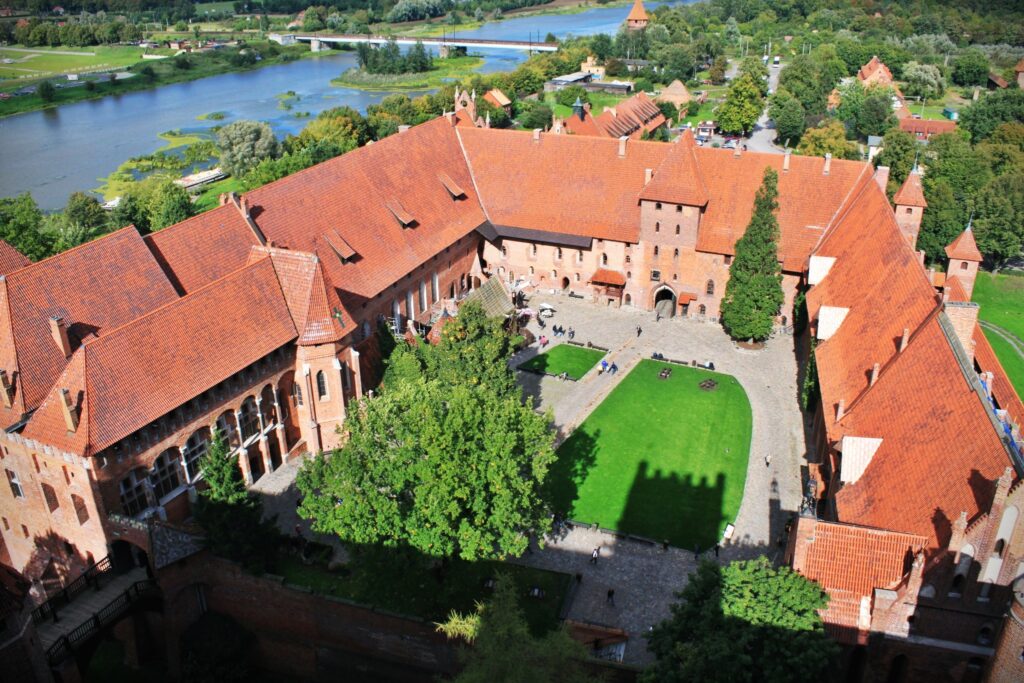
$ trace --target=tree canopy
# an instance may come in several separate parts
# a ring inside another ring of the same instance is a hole
[[[849,159],[856,159],[859,155],[855,145],[847,140],[845,128],[841,122],[833,121],[827,124],[805,130],[797,150],[801,155],[816,156],[823,156],[830,153],[834,158]]]
[[[745,133],[751,131],[762,113],[764,102],[760,87],[751,74],[745,74],[736,78],[730,86],[725,100],[718,108],[716,114],[718,126],[724,131],[732,133]]]
[[[762,184],[755,196],[753,214],[744,234],[735,244],[735,253],[721,307],[722,324],[733,339],[748,340],[762,340],[768,337],[784,300],[781,271],[778,259],[778,245],[779,227],[775,212],[778,207],[777,172],[766,166]]]
[[[279,154],[279,144],[271,128],[267,123],[241,120],[229,124],[218,131],[218,144],[221,154],[221,166],[225,172],[235,176],[241,176],[253,168],[263,159],[276,158]]]
[[[828,597],[818,585],[786,567],[774,568],[765,557],[754,560],[734,562],[723,567],[704,561],[689,578],[687,585],[677,596],[680,600],[671,606],[671,617],[654,628],[649,637],[649,649],[655,654],[656,663],[645,671],[641,680],[647,683],[667,683],[697,681],[732,683],[797,683],[818,681],[838,648],[825,632],[818,610],[827,606]]]

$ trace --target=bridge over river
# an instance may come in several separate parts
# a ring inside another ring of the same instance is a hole
[[[366,34],[290,34],[270,33],[268,39],[283,45],[290,45],[300,42],[309,42],[313,51],[321,50],[325,43],[344,43],[348,44],[365,43],[376,45],[382,45],[393,39],[399,45],[413,45],[419,41],[425,46],[441,48],[442,57],[453,48],[464,48],[520,50],[531,52],[553,52],[558,50],[559,45],[554,43],[514,40],[473,39],[446,37],[410,37]]]

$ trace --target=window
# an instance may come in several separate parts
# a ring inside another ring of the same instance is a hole
[[[153,487],[155,496],[159,500],[171,493],[180,486],[180,474],[177,448],[165,450],[156,460],[150,474],[150,480]]]
[[[655,225],[655,231],[656,233],[660,232],[660,222],[656,222]]]
[[[292,397],[294,401],[296,406],[303,406],[303,400],[301,387],[299,383],[295,382],[292,386]]]
[[[9,482],[12,494],[16,498],[24,498],[24,492],[19,479],[17,473],[7,468],[6,472]]]
[[[534,275],[535,271],[533,266],[530,266],[529,269],[529,273],[531,276]]]
[[[508,255],[508,251],[506,246],[502,244],[501,249],[502,258],[506,258],[507,260]]]
[[[530,247],[530,255],[532,256],[536,256],[537,254],[537,245],[533,242]]]
[[[59,508],[59,502],[55,492],[52,486],[46,483],[42,483],[41,486],[43,493],[49,512],[53,512]]]
[[[905,209],[905,213],[907,214],[911,214],[913,213],[913,209],[912,207],[908,207]]]
[[[575,276],[575,281],[578,282],[580,281],[581,277],[579,273],[576,273]]]
[[[439,276],[435,271],[432,276],[431,285],[431,302],[434,303],[438,301],[439,297]]]
[[[560,261],[563,257],[563,253],[562,248],[558,247],[556,247],[555,254],[555,259]]]
[[[347,362],[341,362],[340,374],[341,374],[343,390],[349,390],[351,387],[351,376],[349,367]]]
[[[728,255],[724,256],[724,261],[725,265],[730,265],[732,262],[732,256]]]
[[[658,256],[659,254],[659,246],[655,245],[657,246],[654,246],[654,253],[653,251],[654,256]]]
[[[414,298],[414,293],[412,290],[408,290],[406,297],[406,313],[407,317],[412,318],[415,316]],[[401,330],[398,331],[401,333]]]
[[[678,259],[679,255],[679,249],[677,248],[675,248],[673,252],[673,258]]]
[[[583,251],[578,249],[576,257],[576,262],[578,263],[582,263],[583,259]]]
[[[240,412],[240,434],[243,441],[255,436],[259,431],[259,421],[258,410],[254,398],[251,396],[246,398],[242,405]]]
[[[209,439],[204,432],[196,432],[190,436],[185,445],[184,450],[184,460],[186,476],[190,482],[194,482],[199,476],[201,472],[200,463],[201,459],[206,455],[209,445]],[[293,397],[298,386],[296,383],[293,387]]]
[[[961,270],[966,270],[968,269],[968,265],[967,262],[961,262],[960,267]]]
[[[650,277],[652,281],[660,281],[661,277],[660,271],[658,270],[652,270],[651,273]]]
[[[630,279],[631,279],[631,271],[627,271],[626,276],[627,280]]]
[[[327,400],[329,397],[325,373],[322,370],[317,372],[316,378],[317,393],[320,401]]]
[[[399,324],[401,317],[401,305],[399,300],[395,299],[392,305],[392,316],[395,327]]]
[[[606,253],[602,253],[601,257],[601,261],[602,265],[607,265],[608,263],[608,258]]]
[[[145,493],[145,476],[137,476],[136,471],[133,471],[120,482],[120,498],[123,512],[129,516],[134,516],[145,510],[148,506],[147,499]]]
[[[660,202],[656,202],[655,207],[656,210],[662,210],[662,205]]]
[[[427,308],[428,304],[427,295],[427,283],[425,280],[420,283],[419,292],[419,309],[420,313],[425,312]]]
[[[706,314],[706,306],[702,304],[703,305],[699,305],[698,309],[698,313],[702,316]]]
[[[551,270],[550,273],[550,275],[553,280],[556,279],[557,279],[557,271],[555,270]]]
[[[681,227],[678,223],[675,228],[675,233],[676,235],[680,235],[681,229]]]
[[[675,207],[677,213],[681,213],[683,209],[682,205],[678,205]]]
[[[706,284],[705,290],[707,295],[713,295],[715,290],[715,286],[713,280],[708,280]]]
[[[631,263],[631,256],[628,254],[626,254],[625,257],[625,262],[627,263]]]
[[[678,279],[678,274],[673,273],[672,279],[673,281],[677,281]]]

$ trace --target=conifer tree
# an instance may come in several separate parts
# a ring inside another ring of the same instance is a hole
[[[767,338],[771,332],[775,318],[784,302],[781,269],[778,259],[779,226],[775,213],[778,207],[777,172],[766,167],[762,184],[755,197],[753,214],[744,235],[736,243],[735,254],[721,307],[722,324],[733,339],[761,341]]]

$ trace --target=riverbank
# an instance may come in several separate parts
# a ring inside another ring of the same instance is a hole
[[[268,66],[317,57],[322,53],[313,53],[306,45],[284,46],[264,42],[249,44],[245,49],[260,57],[253,62],[238,50],[227,49],[156,60],[142,60],[127,67],[119,73],[131,75],[111,81],[106,73],[100,77],[78,81],[67,81],[56,88],[50,101],[45,101],[36,93],[13,96],[0,101],[0,118],[28,112],[55,108],[65,104],[99,99],[112,95],[138,91],[230,73],[256,70]],[[0,82],[0,92],[10,92],[27,87],[23,81]]]
[[[370,73],[361,68],[350,68],[331,81],[331,85],[368,91],[419,90],[427,90],[441,87],[447,83],[468,77],[485,63],[483,58],[471,56],[434,59],[434,68],[426,72],[399,74],[376,74]]]

